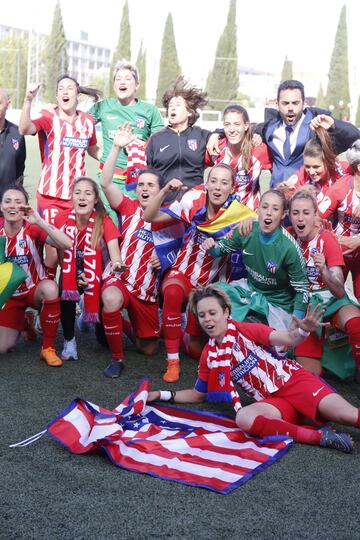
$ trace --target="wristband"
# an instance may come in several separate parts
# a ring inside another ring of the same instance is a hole
[[[310,334],[310,332],[305,331],[301,328],[299,326],[298,331],[299,335],[303,337],[308,337]]]
[[[160,391],[160,400],[163,401],[167,401],[173,404],[175,401],[176,391]]]

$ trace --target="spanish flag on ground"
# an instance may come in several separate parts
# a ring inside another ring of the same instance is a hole
[[[4,236],[0,236],[0,310],[5,303],[12,295],[19,286],[25,280],[27,276],[25,272],[16,264],[14,262],[6,261],[5,252],[6,239]]]

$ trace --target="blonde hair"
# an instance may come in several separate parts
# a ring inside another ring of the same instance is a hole
[[[113,82],[115,79],[116,75],[119,70],[129,70],[132,74],[135,80],[136,84],[139,84],[140,80],[139,76],[139,72],[137,66],[126,59],[121,59],[121,60],[117,62],[114,68],[113,75]]]

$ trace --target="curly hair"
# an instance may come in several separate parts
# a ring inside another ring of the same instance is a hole
[[[192,126],[196,122],[200,115],[199,114],[198,109],[202,108],[208,103],[207,94],[199,88],[191,85],[182,75],[179,78],[175,80],[165,92],[162,98],[162,102],[165,109],[168,110],[170,100],[175,97],[182,97],[185,101],[187,110],[191,115],[189,118],[189,125]]]

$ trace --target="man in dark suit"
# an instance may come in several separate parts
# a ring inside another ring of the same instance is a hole
[[[259,133],[271,152],[272,172],[270,187],[275,187],[279,183],[287,179],[303,165],[303,149],[309,139],[315,137],[314,129],[321,126],[329,131],[336,154],[344,152],[356,139],[360,138],[360,133],[358,129],[348,122],[337,120],[331,117],[329,111],[316,108],[305,108],[305,97],[303,84],[295,80],[287,80],[280,84],[277,95],[278,110],[272,109],[265,109],[265,123],[257,125],[256,132]]]

